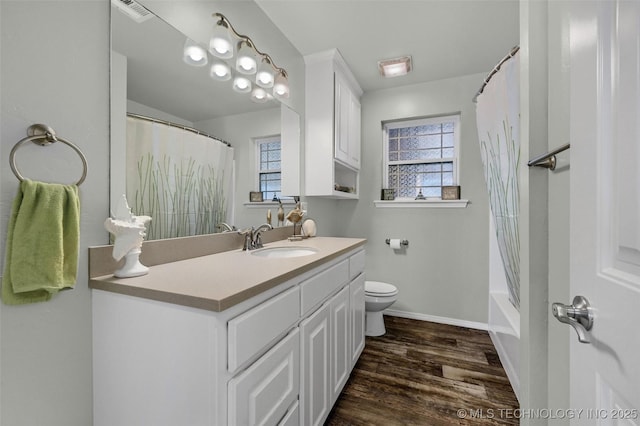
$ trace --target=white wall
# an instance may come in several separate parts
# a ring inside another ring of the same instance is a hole
[[[81,206],[79,277],[75,289],[61,293],[48,302],[22,306],[0,305],[0,424],[8,426],[86,426],[92,423],[91,316],[90,292],[87,283],[87,246],[107,243],[108,239],[102,225],[108,211],[109,185],[108,171],[109,141],[109,1],[17,1],[1,0],[0,5],[1,24],[0,111],[0,161],[0,200],[2,261],[4,254],[7,220],[18,183],[6,164],[11,147],[25,135],[26,128],[33,123],[45,123],[53,127],[60,136],[77,144],[86,155],[89,166],[87,178],[80,188]],[[60,144],[42,148],[20,148],[18,163],[23,174],[35,179],[69,182],[79,179],[79,170],[66,166],[67,161],[77,161],[72,150]]]
[[[483,73],[422,84],[365,93],[361,100],[362,108],[362,164],[360,180],[360,199],[356,201],[339,201],[339,210],[332,216],[342,227],[343,235],[368,238],[366,275],[368,279],[391,282],[399,288],[398,300],[391,309],[414,313],[487,324],[488,297],[488,239],[489,209],[476,128],[474,96],[487,74]],[[462,198],[471,200],[466,208],[453,209],[425,208],[391,209],[374,207],[373,200],[379,200],[382,186],[382,137],[381,122],[395,119],[447,114],[460,111],[461,115],[460,183]],[[409,245],[404,254],[395,254],[385,243],[385,238],[403,238],[409,240]]]
[[[548,217],[549,237],[548,244],[549,284],[548,295],[549,303],[558,302],[569,304],[571,300],[569,285],[570,281],[569,270],[569,193],[570,185],[569,150],[557,156],[557,169],[553,172],[549,172],[548,193]],[[549,37],[548,41],[549,57],[549,111],[548,116],[549,150],[570,141],[569,132],[569,33],[567,16],[569,7],[568,2],[549,2],[548,9]],[[553,410],[570,407],[569,392],[569,371],[568,367],[570,360],[569,347],[571,339],[577,338],[571,327],[559,322],[549,314],[548,337],[548,407]],[[569,424],[568,419],[556,419],[549,423],[558,424]]]
[[[550,315],[549,303],[549,226],[548,187],[550,179],[549,173],[546,169],[522,167],[520,176],[521,194],[520,212],[521,276],[521,347],[520,374],[521,386],[519,400],[523,409],[548,408],[548,387],[554,384],[548,381],[548,327]],[[529,158],[547,151],[551,146],[548,122],[550,110],[549,84],[550,76],[558,77],[549,73],[549,46],[557,41],[549,31],[548,1],[521,1],[520,6],[521,54],[521,158],[526,163]],[[522,419],[522,425],[546,424],[546,418]]]

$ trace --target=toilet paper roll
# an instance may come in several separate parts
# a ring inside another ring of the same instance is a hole
[[[402,248],[401,243],[401,239],[390,239],[389,242],[389,246],[393,249],[400,249]]]

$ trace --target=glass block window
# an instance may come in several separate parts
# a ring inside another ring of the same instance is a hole
[[[384,124],[385,159],[384,163],[385,173],[383,187],[393,189],[397,198],[406,198],[415,199],[420,192],[427,198],[441,198],[441,189],[443,185],[456,185],[458,180],[457,171],[460,115],[458,115],[390,122]]]
[[[263,198],[266,202],[272,200],[274,196],[281,199],[281,147],[280,136],[275,137],[261,138],[256,140],[256,144],[258,172],[258,190],[263,193]]]

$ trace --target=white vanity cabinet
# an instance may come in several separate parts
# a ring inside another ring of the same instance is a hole
[[[364,320],[365,316],[364,297],[364,251],[359,251],[343,262],[334,266],[323,273],[325,286],[318,286],[316,279],[310,280],[301,285],[304,313],[305,295],[326,300],[300,324],[301,334],[301,387],[300,403],[301,425],[322,425],[341,392],[354,366],[364,347]],[[311,289],[324,289],[325,298],[311,293]],[[339,290],[332,297],[326,298],[336,286]]]
[[[220,312],[100,290],[93,290],[94,426],[255,425],[299,425],[322,424],[345,383],[363,347],[364,301],[358,290],[364,283],[364,251],[360,246]]]
[[[360,100],[362,90],[344,60],[336,49],[305,56],[305,162],[305,195],[338,198],[358,198],[361,143],[361,111]]]

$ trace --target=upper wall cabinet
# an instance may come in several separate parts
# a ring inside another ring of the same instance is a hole
[[[360,98],[362,90],[337,49],[327,51],[305,56],[306,73],[305,86],[305,195],[339,198],[358,198],[361,139],[361,115]]]

